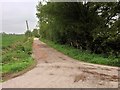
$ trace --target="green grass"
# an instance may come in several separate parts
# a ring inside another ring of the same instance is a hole
[[[46,43],[50,46],[63,53],[66,55],[67,55],[77,60],[91,63],[98,64],[106,65],[113,66],[120,66],[120,64],[118,62],[118,58],[114,58],[113,56],[106,58],[101,55],[90,53],[87,51],[80,50],[73,47],[67,45],[63,45],[50,41],[45,39],[41,39],[42,41]]]
[[[4,49],[11,46],[11,45],[22,41],[25,40],[25,36],[23,35],[10,35],[4,34],[6,35],[2,35],[2,43],[1,41],[2,44],[0,44],[1,45],[2,45],[2,50],[3,49]]]
[[[33,63],[33,59],[30,57],[23,60],[20,60],[16,62],[12,63],[10,63],[3,65],[2,70],[4,71],[1,73],[13,73],[18,72],[23,70],[29,66]]]
[[[34,61],[31,56],[32,52],[32,44],[33,40],[32,38],[28,38],[23,35],[3,35],[2,38],[2,59],[0,59],[1,66],[0,67],[2,66],[2,68],[1,72],[3,75],[8,74],[16,73],[25,69],[28,67],[30,67],[34,62]]]

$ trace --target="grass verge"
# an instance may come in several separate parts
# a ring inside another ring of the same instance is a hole
[[[63,53],[66,55],[67,55],[77,60],[86,62],[90,63],[99,64],[112,66],[116,66],[120,67],[120,64],[118,62],[119,59],[112,56],[111,56],[107,58],[106,58],[101,55],[96,54],[92,53],[90,53],[87,51],[80,50],[73,47],[67,45],[63,45],[56,43],[52,41],[47,40],[42,38],[41,41],[45,42],[46,44],[50,46]]]
[[[14,77],[19,75],[23,73],[24,72],[26,72],[26,70],[30,70],[31,68],[31,67],[35,66],[35,62],[36,63],[33,59],[31,55],[32,53],[32,48],[33,38],[28,38],[23,35],[5,35],[7,36],[3,36],[2,42],[5,42],[3,43],[2,44],[3,48],[2,49],[2,60],[0,60],[1,66],[2,66],[2,70],[0,72],[2,73],[2,77],[3,81]],[[11,44],[10,41],[13,40],[13,41]],[[19,40],[18,38],[19,36]]]

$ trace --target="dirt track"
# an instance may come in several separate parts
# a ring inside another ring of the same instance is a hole
[[[30,71],[18,77],[11,79],[7,81],[2,84],[3,88],[106,88],[104,87],[111,88],[117,88],[118,86],[118,69],[117,67],[113,67],[100,65],[91,64],[77,61],[57,51],[56,50],[49,47],[45,44],[40,41],[36,38],[35,39],[33,45],[33,56],[37,61],[38,63],[36,67]]]

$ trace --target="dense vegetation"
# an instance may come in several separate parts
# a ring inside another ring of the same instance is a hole
[[[116,58],[115,61],[116,63],[120,63],[118,62],[118,58],[120,57],[120,11],[120,2],[94,3],[89,2],[84,4],[81,2],[49,2],[45,5],[42,5],[40,2],[37,6],[37,14],[36,14],[39,20],[38,25],[39,23],[40,31],[40,37],[54,42],[59,44],[71,46],[76,48],[80,51],[87,51],[94,54],[99,54],[106,58],[112,57]],[[117,64],[116,64],[117,66],[119,65]]]
[[[112,57],[105,58],[101,55],[96,54],[92,53],[92,55],[90,52],[86,51],[82,51],[71,46],[67,45],[62,45],[49,40],[44,39],[42,38],[41,40],[46,43],[48,44],[46,45],[48,45],[65,54],[66,55],[67,55],[77,60],[82,61],[88,62],[91,63],[100,64],[105,65],[116,66],[120,66],[120,64],[118,62],[118,58],[115,58],[111,56]]]
[[[28,30],[25,32],[25,36],[30,37],[39,37],[39,30],[37,29],[33,29],[33,31]]]
[[[7,77],[5,76],[11,74],[16,73],[25,69],[28,67],[30,67],[33,63],[34,62],[31,56],[32,50],[32,40],[33,42],[32,38],[25,37],[25,35],[11,35],[13,34],[9,35],[11,34],[7,35],[9,34],[6,34],[2,35],[2,60],[0,60],[0,62],[2,65],[2,71],[1,71],[3,79],[5,78],[3,77]]]

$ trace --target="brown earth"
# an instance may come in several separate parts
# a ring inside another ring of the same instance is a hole
[[[118,67],[114,67],[101,65],[86,63],[75,60],[59,52],[54,49],[49,47],[44,43],[35,38],[33,44],[33,57],[37,60],[37,64],[35,68],[22,75],[2,83],[2,87],[5,88],[118,88]]]

